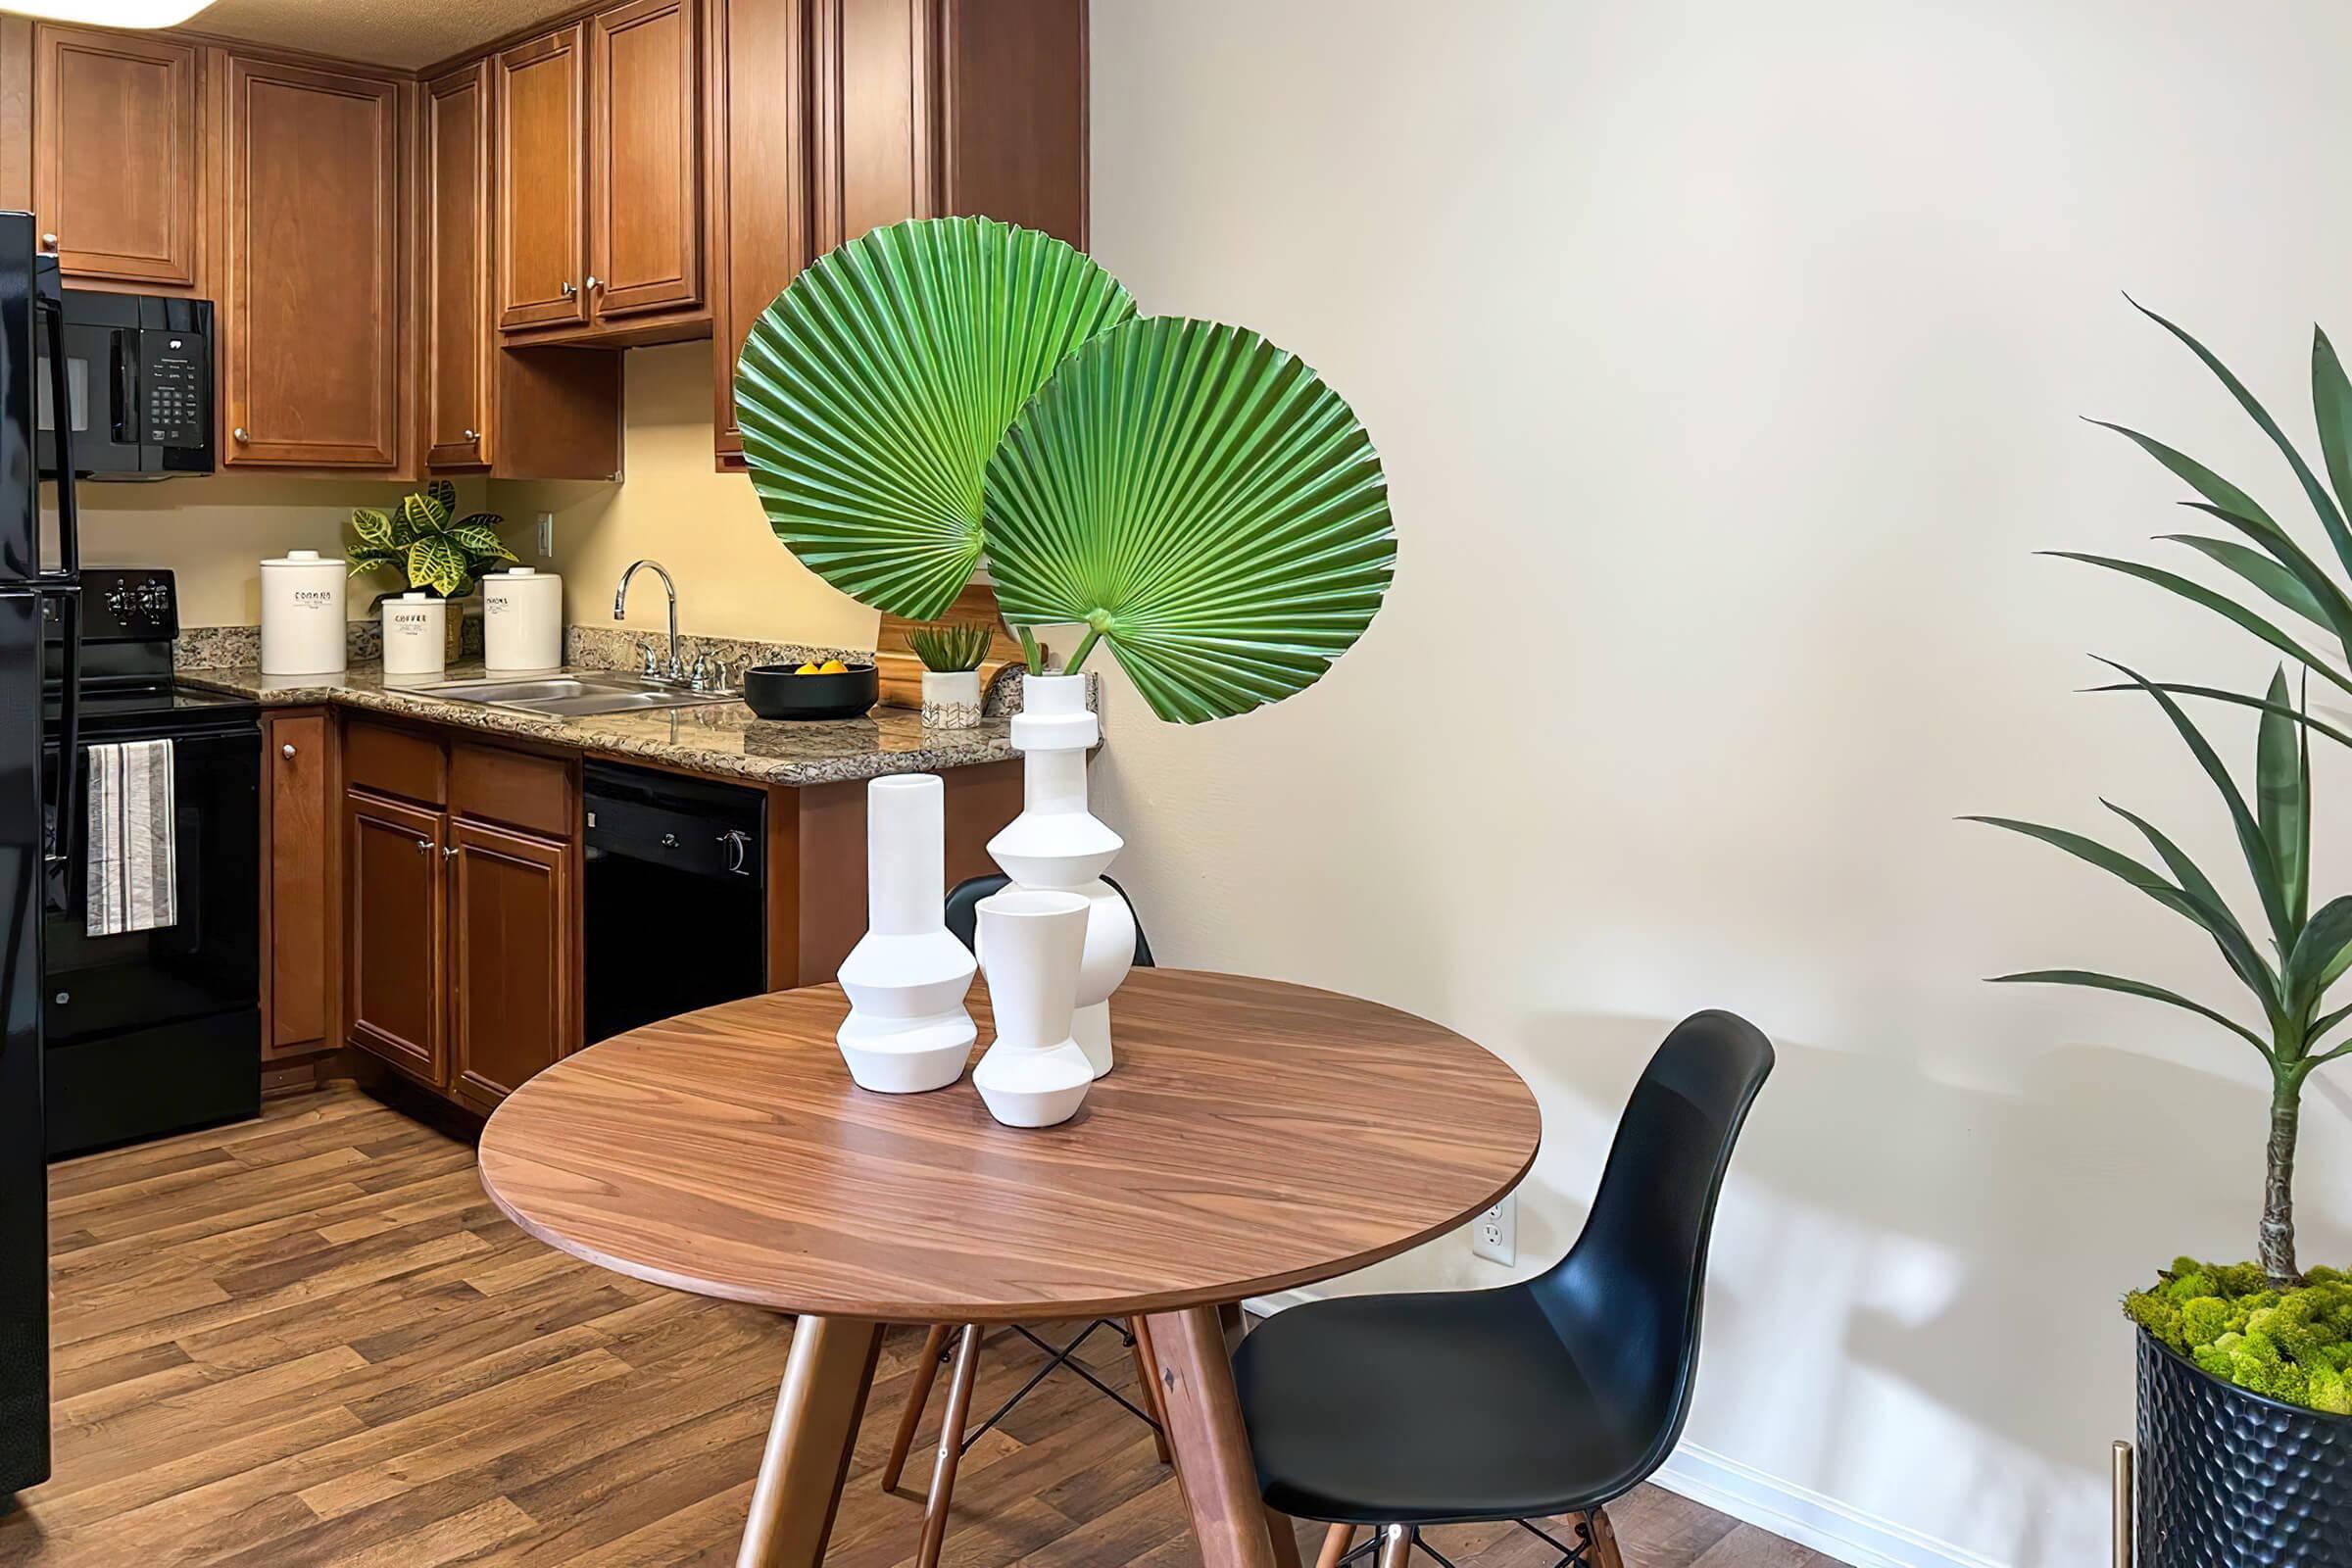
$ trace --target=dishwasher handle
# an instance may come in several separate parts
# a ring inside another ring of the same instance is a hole
[[[758,837],[746,828],[719,817],[635,801],[591,796],[586,800],[588,821],[584,837],[587,859],[618,858],[662,866],[682,874],[738,883],[763,884],[763,857],[758,853]]]

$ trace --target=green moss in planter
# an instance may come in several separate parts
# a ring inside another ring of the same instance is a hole
[[[2179,1257],[2155,1288],[2126,1297],[2126,1314],[2171,1348],[2186,1356],[2211,1375],[2269,1397],[2327,1413],[2352,1416],[2352,1274],[2324,1267],[2309,1270],[2304,1287],[2281,1293],[2271,1287],[2258,1264],[2218,1265]]]

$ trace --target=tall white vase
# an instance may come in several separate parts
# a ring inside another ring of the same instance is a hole
[[[993,1117],[1014,1127],[1046,1127],[1067,1120],[1081,1105],[1097,1074],[1072,1035],[1073,1012],[1089,919],[1089,901],[1074,893],[1007,889],[980,902],[976,914],[997,1035],[974,1071],[974,1084]]]
[[[1089,812],[1086,756],[1101,734],[1097,716],[1085,707],[1086,681],[1084,675],[1027,676],[1023,680],[1023,710],[1011,719],[1011,744],[1024,755],[1024,811],[989,842],[988,851],[1007,876],[1023,889],[1072,892],[1087,899],[1090,909],[1076,1000],[1075,1037],[1099,1077],[1112,1068],[1109,1000],[1132,967],[1136,939],[1135,919],[1124,899],[1102,878],[1123,845],[1122,838]]]
[[[878,778],[868,783],[868,930],[842,964],[837,975],[853,1006],[836,1039],[855,1081],[863,1088],[886,1093],[917,1093],[943,1088],[958,1080],[977,1031],[962,1003],[976,969],[975,958],[944,925],[944,785],[936,774],[911,774]]]

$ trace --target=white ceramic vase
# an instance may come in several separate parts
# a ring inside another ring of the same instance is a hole
[[[944,785],[936,774],[907,774],[875,779],[868,784],[868,930],[842,964],[837,975],[853,1005],[836,1038],[855,1083],[881,1093],[919,1093],[947,1087],[959,1079],[977,1031],[963,1003],[977,965],[973,956],[944,925]]]
[[[979,725],[982,715],[982,696],[978,670],[949,671],[926,671],[921,676],[922,723],[928,728],[966,728]]]
[[[1023,681],[1023,710],[1010,720],[1011,742],[1024,758],[1024,809],[988,844],[989,852],[1005,874],[1022,889],[1075,893],[1088,901],[1090,912],[1076,996],[1075,1037],[1100,1077],[1113,1066],[1108,1001],[1132,967],[1137,932],[1131,908],[1102,877],[1124,844],[1120,836],[1089,812],[1086,757],[1100,733],[1098,717],[1085,707],[1086,681],[1084,675],[1029,676]]]
[[[1092,1064],[1072,1035],[1073,1012],[1087,932],[1090,903],[1078,894],[1009,888],[980,902],[976,917],[997,1035],[974,1071],[974,1084],[992,1116],[1009,1127],[1048,1127],[1069,1119],[1080,1107],[1096,1075]]]

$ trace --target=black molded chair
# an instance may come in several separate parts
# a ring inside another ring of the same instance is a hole
[[[1724,1011],[1701,1011],[1677,1026],[1652,1056],[1626,1107],[1582,1237],[1559,1263],[1533,1280],[1488,1291],[1335,1298],[1277,1314],[1241,1344],[1235,1372],[1267,1506],[1281,1514],[1334,1522],[1321,1562],[1354,1561],[1378,1549],[1380,1568],[1402,1568],[1414,1545],[1446,1562],[1420,1536],[1428,1525],[1515,1520],[1561,1551],[1560,1567],[1620,1568],[1605,1507],[1657,1470],[1676,1443],[1688,1414],[1696,1365],[1707,1250],[1721,1185],[1745,1115],[1775,1062],[1771,1044],[1750,1023]],[[1571,1514],[1573,1542],[1560,1541],[1527,1521]],[[1349,1549],[1354,1526],[1375,1526],[1373,1539]]]
[[[964,1427],[975,1378],[981,1330],[978,1325],[932,1325],[917,1362],[912,1385],[880,1478],[885,1491],[896,1489],[942,1359],[950,1352],[949,1339],[956,1335],[955,1362],[925,1512],[925,1526],[916,1560],[920,1568],[937,1568],[958,1459],[971,1444],[1000,1422],[1053,1371],[1065,1366],[1153,1430],[1161,1463],[1171,1462],[1161,1414],[1156,1409],[1156,1383],[1149,1369],[1134,1326],[1098,1318],[1064,1346],[1054,1347],[1025,1326],[1013,1325],[1014,1331],[1046,1353],[1047,1359],[1027,1381],[975,1428]],[[1148,1412],[1111,1388],[1074,1355],[1097,1331],[1106,1328],[1120,1335],[1135,1360],[1139,1386],[1155,1406]],[[976,952],[977,906],[982,900],[1009,886],[1010,878],[998,874],[967,878],[948,893],[944,915],[947,928],[967,948]],[[1134,966],[1155,966],[1139,916]],[[1115,880],[1104,879],[1131,907],[1133,903]]]

